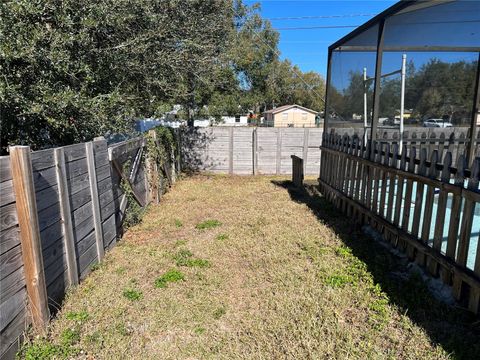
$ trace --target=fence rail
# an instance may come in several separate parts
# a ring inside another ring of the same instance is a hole
[[[14,358],[18,337],[32,321],[36,327],[44,327],[49,318],[49,311],[58,308],[67,288],[76,284],[90,272],[92,266],[103,258],[105,250],[113,247],[121,233],[128,201],[126,189],[142,207],[153,200],[158,202],[160,185],[151,183],[152,179],[163,182],[164,176],[157,162],[145,155],[146,139],[137,138],[108,147],[105,139],[91,142],[33,152],[26,146],[10,147],[10,156],[0,156],[0,359]],[[175,169],[173,158],[172,163],[163,168]],[[170,173],[168,181],[174,181]]]
[[[182,156],[182,168],[198,171],[208,171],[212,172],[242,175],[272,174],[292,174],[291,155],[300,156],[304,161],[304,174],[309,175],[318,175],[320,167],[320,146],[323,130],[319,128],[232,128],[212,127],[210,128],[200,128],[188,129],[180,131]]]
[[[440,277],[444,283],[451,285],[457,300],[466,302],[470,310],[476,313],[480,312],[480,248],[479,244],[480,212],[476,204],[480,202],[479,180],[480,172],[480,156],[473,160],[471,169],[467,169],[464,153],[459,154],[454,166],[454,158],[451,150],[443,151],[437,148],[420,147],[416,144],[405,145],[401,151],[396,143],[377,141],[364,145],[361,138],[346,135],[342,136],[333,134],[323,137],[321,168],[319,182],[322,192],[343,211],[360,222],[369,224],[382,233],[388,241],[408,254],[409,258],[426,267],[431,274]]]

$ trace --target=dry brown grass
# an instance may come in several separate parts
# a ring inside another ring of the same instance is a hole
[[[368,358],[435,359],[448,358],[447,352],[439,345],[435,345],[425,331],[391,301],[375,281],[366,264],[352,253],[332,226],[319,219],[306,204],[293,201],[286,189],[272,183],[273,177],[243,177],[197,176],[180,181],[162,200],[161,204],[150,208],[141,224],[130,229],[114,249],[108,253],[103,264],[69,294],[56,320],[52,322],[47,338],[34,340],[25,349],[24,354],[31,350],[53,345],[55,356],[104,359],[201,359],[208,358],[231,359],[310,359],[359,359]],[[155,280],[170,269],[180,270],[186,277],[183,281],[168,282],[165,288],[155,288]],[[208,266],[178,266],[176,260],[181,250],[190,259],[208,260]],[[221,225],[197,230],[196,225],[206,220],[218,220]],[[127,290],[140,295],[131,298],[123,294]],[[74,332],[73,340],[68,338],[68,329]],[[349,222],[334,214],[338,221]]]

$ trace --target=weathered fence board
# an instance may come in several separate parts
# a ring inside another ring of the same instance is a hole
[[[208,171],[216,173],[226,173],[242,175],[261,174],[292,174],[291,154],[304,158],[304,172],[309,175],[318,174],[320,163],[320,152],[319,148],[323,130],[318,128],[242,128],[212,127],[206,128],[185,129],[180,132],[182,156],[182,167],[195,171]]]
[[[480,248],[479,244],[480,216],[477,205],[480,201],[479,179],[480,175],[480,158],[474,158],[469,169],[462,153],[453,166],[453,159],[465,140],[460,133],[459,142],[453,143],[453,134],[450,139],[455,146],[445,147],[446,137],[430,132],[428,138],[426,133],[419,136],[412,134],[411,142],[406,144],[400,153],[397,142],[385,142],[387,135],[372,144],[372,149],[361,145],[359,151],[351,150],[363,140],[354,136],[342,136],[332,133],[323,137],[321,166],[319,184],[326,197],[347,214],[353,214],[358,222],[368,224],[382,232],[386,239],[399,249],[406,252],[409,258],[426,267],[430,273],[453,287],[453,293],[457,299],[465,298],[471,311],[478,313],[480,305]],[[360,170],[348,172],[348,167]],[[345,187],[345,170],[348,183]]]
[[[106,140],[97,140],[91,143],[76,144],[60,148],[43,150],[30,153],[25,166],[31,169],[32,190],[30,194],[34,200],[36,209],[35,222],[39,225],[36,231],[39,240],[40,270],[45,280],[43,287],[46,302],[52,311],[58,309],[67,288],[87,276],[92,266],[101,259],[104,250],[112,247],[122,232],[122,224],[128,201],[122,189],[122,178],[111,163],[115,160],[122,169],[125,163],[133,164],[127,178],[143,207],[148,201],[148,189],[143,152],[147,142],[143,137],[108,146]],[[31,318],[26,310],[30,308],[27,284],[32,282],[26,278],[24,266],[25,258],[22,251],[23,237],[20,233],[18,211],[15,195],[11,157],[0,157],[0,352],[1,360],[13,358],[18,347],[18,338],[29,324]],[[177,171],[169,165],[169,176]]]

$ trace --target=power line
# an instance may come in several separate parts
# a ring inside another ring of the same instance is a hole
[[[290,68],[294,74],[308,87],[309,87],[312,92],[320,98],[323,102],[325,105],[325,98],[314,90],[312,85],[308,84],[299,73],[295,71],[294,67]],[[257,31],[256,32],[254,28],[250,27],[250,29],[252,32],[254,36],[270,48],[276,55],[280,57],[280,55],[279,51],[274,48],[262,38],[260,36]],[[234,14],[235,12],[238,17],[242,17],[234,7],[233,8]],[[245,22],[245,26],[249,26],[249,24]]]
[[[320,19],[341,18],[362,17],[369,17],[377,15],[375,14],[347,14],[343,15],[328,15],[308,16],[286,17],[278,17],[266,18],[266,19],[271,21],[292,20],[297,20]]]
[[[333,26],[319,26],[299,27],[288,27],[273,28],[271,29],[279,31],[288,30],[301,30],[320,29],[328,29],[347,28],[356,28],[361,25],[337,25]]]

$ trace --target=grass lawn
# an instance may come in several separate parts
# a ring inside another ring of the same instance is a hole
[[[22,356],[28,358],[137,359],[202,359],[206,358],[241,359],[427,359],[474,358],[480,354],[479,322],[467,313],[438,303],[430,296],[417,276],[405,272],[406,265],[365,235],[310,187],[309,191],[293,189],[282,177],[244,177],[194,176],[178,182],[158,206],[151,206],[141,224],[129,229],[123,238],[86,280],[70,292],[56,318],[51,324],[45,337],[32,336],[23,349]]]

